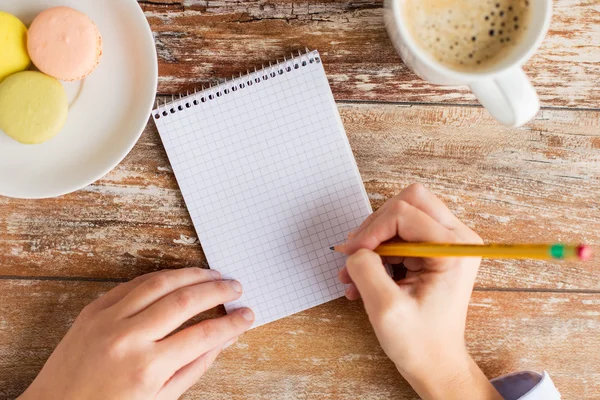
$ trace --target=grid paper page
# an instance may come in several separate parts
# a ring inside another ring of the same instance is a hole
[[[211,269],[219,270],[225,279],[238,279],[245,291],[240,299],[225,305],[228,312],[244,306],[251,307],[256,315],[255,327],[343,296],[345,287],[337,281],[337,272],[344,264],[344,256],[330,251],[329,246],[344,241],[348,232],[357,227],[372,211],[320,60],[318,52],[313,52],[226,83],[211,92],[206,91],[156,110],[154,118]],[[197,105],[189,103],[200,98]]]

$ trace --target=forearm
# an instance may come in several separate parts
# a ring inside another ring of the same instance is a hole
[[[433,366],[429,369],[420,373],[414,374],[407,372],[400,371],[408,382],[423,400],[459,400],[470,399],[493,400],[502,400],[501,396],[496,390],[481,370],[467,353],[459,358],[451,361],[445,360],[446,362]]]

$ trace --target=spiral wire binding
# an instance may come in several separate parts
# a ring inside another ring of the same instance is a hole
[[[152,113],[155,120],[166,117],[170,115],[215,99],[260,83],[261,81],[271,79],[300,68],[309,64],[321,62],[319,54],[317,50],[309,51],[307,47],[303,55],[299,50],[297,55],[291,54],[291,58],[284,57],[284,61],[280,62],[278,59],[275,65],[270,62],[268,67],[263,66],[259,71],[255,68],[253,72],[247,71],[246,75],[239,74],[239,77],[232,76],[232,78],[218,83],[214,87],[210,83],[208,90],[202,86],[201,92],[195,88],[193,93],[187,92],[184,97],[181,93],[177,100],[173,94],[170,102],[165,101],[161,106],[158,99],[156,101],[156,107]]]

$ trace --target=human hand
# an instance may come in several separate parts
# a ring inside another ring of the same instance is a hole
[[[407,276],[396,283],[387,273],[380,256],[372,251],[383,242],[398,238],[406,242],[482,243],[481,238],[453,215],[444,203],[421,185],[412,185],[390,200],[365,220],[357,230],[351,233],[347,242],[335,248],[349,255],[345,268],[340,271],[339,279],[349,286],[346,293],[347,299],[354,300],[362,297],[367,314],[382,347],[404,377],[424,399],[455,398],[492,399],[501,398],[468,355],[464,340],[465,325],[468,305],[481,258],[397,258],[384,261],[395,264],[402,262],[407,269]]]
[[[192,317],[217,305],[237,299],[241,296],[242,288],[238,281],[222,281],[219,272],[195,268],[161,271],[144,275],[116,287],[84,308],[31,385],[19,399],[24,400],[34,399],[59,400],[153,399],[158,400],[177,399],[204,374],[224,347],[231,344],[252,325],[254,314],[249,308],[242,309],[223,317],[203,321],[169,336],[175,330]]]

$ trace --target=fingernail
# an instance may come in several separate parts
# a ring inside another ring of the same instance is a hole
[[[210,274],[213,279],[215,280],[219,280],[221,279],[221,275],[218,271],[212,270],[210,270]]]
[[[347,234],[347,238],[350,239],[356,235],[356,233],[355,233],[356,231],[351,231]]]
[[[241,310],[240,313],[243,318],[248,321],[253,321],[254,319],[254,314],[252,310],[248,308],[245,308]]]
[[[233,290],[239,293],[242,293],[242,288],[241,284],[237,281],[231,281],[230,284]]]
[[[229,347],[235,343],[236,343],[238,339],[237,337],[235,338],[230,340],[224,344],[222,348],[223,350]]]

